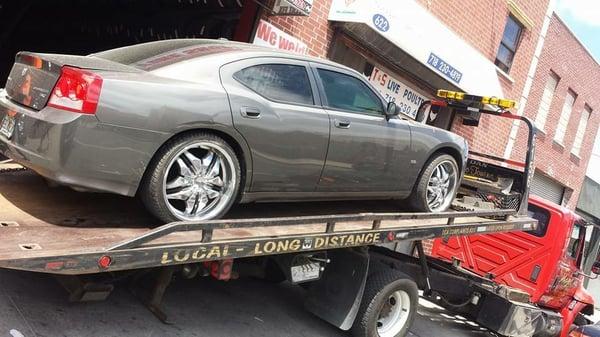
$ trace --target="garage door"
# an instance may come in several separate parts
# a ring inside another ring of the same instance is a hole
[[[533,177],[530,193],[537,195],[550,201],[560,205],[562,203],[564,192],[564,186],[552,179],[546,176],[540,172],[536,171]]]
[[[22,50],[39,52],[66,53],[85,55],[94,52],[139,43],[165,39],[182,38],[223,38],[248,41],[258,6],[253,0],[55,0],[0,0],[0,87],[4,84],[13,62],[15,53]]]

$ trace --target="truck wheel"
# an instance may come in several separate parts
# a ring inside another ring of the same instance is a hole
[[[448,209],[455,196],[460,178],[460,174],[458,166],[455,159],[450,155],[442,153],[437,153],[431,157],[423,169],[410,197],[409,201],[411,205],[415,210],[425,212],[442,212]]]
[[[146,175],[140,187],[140,196],[147,209],[163,222],[171,222],[180,220],[191,221],[217,219],[223,216],[236,200],[241,180],[240,164],[233,149],[221,137],[205,132],[193,132],[176,138],[170,141],[160,149],[147,169]]]
[[[418,304],[418,292],[417,285],[405,274],[389,269],[387,270],[379,270],[369,276],[367,280],[361,304],[358,313],[351,331],[353,336],[358,337],[402,337],[406,335],[414,319]]]
[[[574,320],[569,329],[569,332],[571,332],[582,326],[590,324],[593,324],[587,320],[581,313],[579,313],[575,316]]]
[[[578,313],[575,318],[573,323],[577,326],[582,326],[590,324],[592,324],[592,323],[588,321],[584,315],[580,313]]]

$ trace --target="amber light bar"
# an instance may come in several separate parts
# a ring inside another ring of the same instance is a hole
[[[459,92],[440,89],[436,92],[438,97],[457,101],[472,102],[478,102],[484,104],[496,105],[504,109],[509,109],[517,107],[517,102],[513,100],[495,97],[493,96],[482,96],[470,95],[463,92]]]

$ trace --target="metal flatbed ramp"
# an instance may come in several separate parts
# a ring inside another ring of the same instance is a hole
[[[524,217],[513,217],[514,210],[471,212],[452,212],[432,214],[418,213],[371,213],[220,220],[200,223],[184,222],[173,223],[152,229],[156,224],[133,199],[104,195],[72,192],[66,189],[54,189],[47,187],[43,180],[30,172],[12,172],[0,174],[0,267],[49,273],[73,275],[156,267],[215,260],[371,245],[404,240],[416,240],[446,236],[534,229],[537,221]],[[106,258],[111,262],[106,267]]]

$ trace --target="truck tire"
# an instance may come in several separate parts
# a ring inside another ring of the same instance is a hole
[[[443,212],[449,208],[454,198],[460,183],[460,171],[455,159],[450,155],[443,153],[435,153],[429,160],[424,167],[413,189],[413,191],[409,199],[410,206],[417,211],[424,212]]]
[[[166,223],[177,221],[192,221],[218,219],[227,212],[237,199],[242,178],[239,161],[234,151],[226,141],[213,134],[199,131],[185,134],[168,141],[157,153],[148,167],[146,174],[141,184],[139,194],[147,209],[156,217]]]
[[[356,318],[351,330],[353,337],[402,337],[406,335],[414,319],[418,304],[418,289],[416,283],[406,275],[391,269],[381,269],[376,271],[367,278],[365,289],[360,307]]]
[[[575,318],[573,324],[575,324],[577,327],[586,325],[591,324],[593,324],[589,321],[588,321],[584,315],[580,313],[578,313]]]
[[[591,324],[593,323],[589,321],[580,313],[579,313],[575,316],[574,320],[569,329],[569,333],[575,330],[580,327],[586,325]]]

